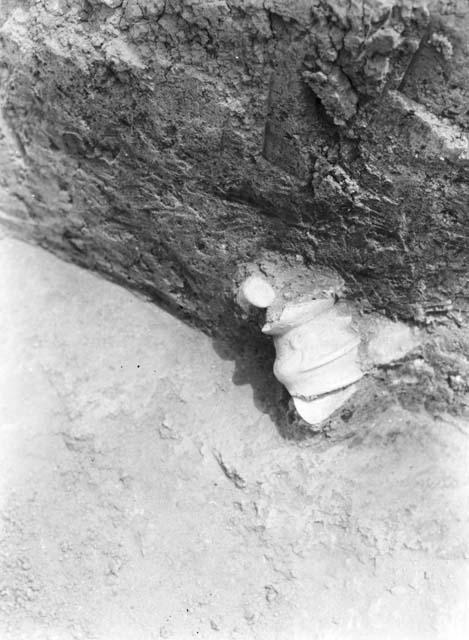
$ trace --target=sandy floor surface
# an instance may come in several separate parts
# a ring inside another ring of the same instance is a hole
[[[469,487],[469,425],[452,419],[435,421],[394,407],[338,443],[316,438],[298,443],[284,440],[270,418],[254,400],[251,385],[233,383],[234,361],[222,358],[207,337],[123,289],[37,249],[5,237],[0,242],[0,640],[152,640],[161,638],[327,640],[451,640],[469,637]]]

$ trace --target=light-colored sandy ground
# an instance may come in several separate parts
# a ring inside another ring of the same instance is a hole
[[[255,407],[251,386],[233,384],[234,363],[218,356],[209,339],[128,292],[34,248],[4,237],[0,242],[0,636],[1,640],[146,640],[162,638],[348,640],[451,640],[469,637],[468,584],[468,470],[469,426],[461,421],[434,421],[396,409],[383,413],[346,440],[333,444],[318,438],[299,444],[283,440],[268,416]]]

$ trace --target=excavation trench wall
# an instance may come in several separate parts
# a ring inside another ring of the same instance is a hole
[[[413,403],[417,397],[429,406],[462,410],[467,389],[467,214],[469,198],[469,10],[466,1],[354,0],[249,0],[92,0],[46,0],[42,2],[0,0],[1,72],[0,208],[2,224],[14,233],[153,296],[210,332],[239,336],[242,326],[233,304],[233,287],[245,264],[262,260],[265,252],[306,265],[324,265],[336,269],[346,281],[346,293],[365,313],[372,310],[432,329],[421,353],[397,372],[380,372],[379,378]]]

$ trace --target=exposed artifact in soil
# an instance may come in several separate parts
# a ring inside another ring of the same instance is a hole
[[[275,283],[275,267],[271,271],[273,282],[269,282],[265,276],[253,273],[241,283],[236,300],[243,310],[249,312],[249,305],[266,310],[262,333],[273,337],[276,354],[273,370],[275,376],[286,388],[292,397],[296,410],[303,420],[312,425],[319,424],[328,418],[356,392],[359,380],[376,365],[385,365],[404,357],[419,345],[420,339],[416,332],[400,322],[394,322],[374,314],[362,317],[351,304],[337,300],[342,284],[340,276],[332,272],[318,271],[316,280],[314,272],[303,267],[293,268],[286,274],[278,274]],[[251,265],[247,270],[256,271],[257,265]]]
[[[262,332],[273,336],[276,350],[276,360],[274,366],[274,374],[279,381],[284,384],[293,398],[296,409],[303,419],[312,424],[320,423],[327,418],[349,398],[356,389],[355,383],[363,377],[358,358],[359,334],[351,328],[351,315],[344,315],[338,305],[334,305],[334,300],[330,298],[325,300],[313,300],[309,303],[287,305],[276,321],[270,317]]]
[[[272,304],[275,298],[275,292],[266,279],[259,276],[253,275],[244,280],[239,289],[237,301],[240,306],[246,311],[249,307],[250,304],[258,308],[267,308]]]

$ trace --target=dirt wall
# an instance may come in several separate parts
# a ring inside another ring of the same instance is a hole
[[[233,327],[233,281],[242,266],[267,251],[336,269],[346,280],[346,292],[365,312],[372,310],[431,328],[428,395],[449,404],[467,392],[467,282],[468,128],[469,66],[469,11],[465,0],[418,1],[402,0],[221,1],[169,0],[17,1],[0,1],[1,29],[2,126],[0,196],[3,222],[9,229],[72,260],[146,292],[211,331],[225,333]]]

